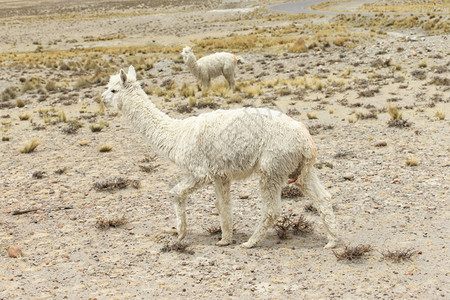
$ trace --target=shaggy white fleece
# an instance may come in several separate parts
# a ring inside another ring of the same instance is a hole
[[[165,156],[186,172],[185,178],[171,190],[174,200],[177,218],[177,227],[179,238],[184,238],[186,233],[186,196],[206,183],[214,182],[217,198],[215,203],[220,215],[222,232],[222,238],[217,245],[229,245],[232,241],[232,206],[230,196],[230,184],[232,180],[243,179],[257,172],[260,176],[260,185],[262,200],[262,214],[261,219],[252,236],[243,246],[252,248],[263,239],[267,231],[275,223],[281,212],[281,188],[289,177],[312,200],[320,213],[327,232],[328,240],[326,247],[335,247],[338,240],[335,217],[329,200],[331,196],[320,183],[313,165],[316,160],[316,148],[310,134],[303,124],[292,119],[278,111],[260,108],[246,108],[231,110],[219,110],[180,120],[171,118],[157,108],[149,99],[136,80],[136,74],[132,65],[127,74],[121,70],[120,74],[111,76],[107,89],[102,96],[103,102],[122,111],[124,116],[133,124],[134,128],[146,136],[156,152]]]
[[[238,60],[238,59],[235,55],[225,52],[221,52],[203,57],[197,60],[191,48],[189,47],[185,47],[181,54],[185,63],[188,67],[190,71],[196,78],[202,82],[202,89],[209,88],[211,80],[219,76],[223,75],[227,81],[231,90],[235,90],[235,70]]]

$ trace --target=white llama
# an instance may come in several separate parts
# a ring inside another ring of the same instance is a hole
[[[197,60],[191,48],[189,47],[185,47],[181,54],[185,63],[188,67],[190,71],[196,78],[202,82],[202,89],[206,89],[210,87],[211,80],[221,75],[223,75],[227,81],[231,90],[235,90],[235,70],[237,63],[240,59],[231,53],[223,52],[216,53],[208,56],[203,57]]]
[[[107,89],[102,95],[103,102],[121,111],[137,130],[144,134],[157,153],[166,157],[186,172],[185,178],[171,190],[176,210],[178,238],[183,239],[186,234],[186,196],[208,182],[214,183],[217,198],[215,204],[219,212],[222,238],[216,245],[229,245],[232,241],[232,205],[230,197],[230,181],[247,178],[253,173],[260,174],[260,190],[262,198],[262,216],[252,236],[241,246],[249,248],[258,244],[264,237],[268,229],[273,226],[281,212],[281,188],[289,178],[312,200],[319,211],[326,230],[328,241],[326,248],[336,247],[338,240],[335,217],[329,200],[331,196],[320,182],[313,166],[317,155],[315,145],[308,131],[304,125],[277,111],[260,108],[246,108],[231,110],[219,110],[184,119],[173,119],[158,109],[148,98],[137,81],[135,69],[131,65],[127,75],[122,69],[119,74],[111,76]]]

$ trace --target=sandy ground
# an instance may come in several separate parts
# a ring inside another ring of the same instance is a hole
[[[260,247],[245,250],[239,246],[249,238],[259,217],[258,177],[232,184],[235,229],[233,246],[216,247],[219,236],[210,234],[207,229],[220,224],[214,205],[215,194],[211,185],[196,191],[188,200],[188,251],[165,251],[175,240],[175,216],[168,192],[183,174],[163,158],[156,158],[147,143],[122,116],[109,108],[102,116],[94,113],[98,105],[94,100],[104,89],[103,84],[77,89],[70,86],[41,95],[34,91],[21,94],[25,108],[1,106],[2,136],[10,139],[0,143],[0,299],[179,299],[183,298],[342,299],[449,299],[449,173],[450,161],[448,59],[448,35],[421,36],[406,40],[402,32],[387,34],[373,44],[352,49],[301,53],[238,53],[247,61],[236,70],[237,81],[284,79],[304,74],[324,79],[349,70],[357,80],[347,87],[315,91],[279,86],[266,88],[261,96],[245,99],[239,104],[228,104],[218,97],[217,102],[222,109],[246,106],[266,106],[283,111],[308,126],[319,149],[320,179],[330,191],[343,242],[338,251],[347,245],[369,244],[375,249],[364,258],[351,261],[338,261],[332,251],[323,249],[326,239],[319,217],[304,209],[309,202],[305,197],[283,198],[283,214],[304,215],[313,225],[314,231],[280,240],[272,229]],[[76,20],[35,16],[7,18],[0,19],[0,49],[3,53],[13,51],[34,51],[36,39],[51,50],[114,44],[132,45],[164,42],[182,46],[194,37],[225,36],[237,28],[243,29],[252,22],[220,22],[221,18],[253,4],[219,4],[212,1],[207,6],[158,7],[159,13],[125,17],[80,18]],[[43,77],[54,80],[77,80],[77,72],[18,66],[6,62],[1,66],[0,91],[20,83],[21,78]],[[147,86],[163,86],[167,79],[194,86],[196,81],[176,56],[157,60],[142,82]],[[44,124],[38,110],[52,106],[65,110],[68,119],[84,121],[85,125],[74,134],[66,134],[67,123]],[[189,101],[178,96],[168,101],[153,94],[150,99],[172,117],[183,118],[211,110],[207,108],[195,108],[189,113],[180,113],[176,107]],[[98,192],[93,184],[114,177],[140,181],[140,187]],[[390,104],[398,105],[410,127],[388,127],[389,115],[385,109]],[[413,258],[398,263],[383,259],[383,251],[412,248]],[[101,229],[96,226],[98,219],[112,219],[124,215],[127,219],[123,226]],[[110,41],[84,42],[82,36],[117,34],[119,30],[126,38]],[[34,137],[42,142],[34,152],[22,155],[18,149]],[[98,133],[91,132],[88,123],[98,123],[101,118],[110,125]],[[374,109],[378,117],[349,122],[357,112],[365,114]],[[23,257],[10,258],[8,250],[13,245],[22,249]],[[28,1],[9,1],[7,9],[27,6]],[[366,70],[389,59],[391,66],[379,66],[375,73],[369,75]],[[97,149],[106,144],[113,146],[112,152],[100,153]],[[402,65],[401,73],[392,73],[391,65]],[[442,121],[435,117],[436,110],[447,115]],[[25,113],[31,113],[31,120],[18,120]],[[436,76],[447,81],[442,84],[432,83]],[[37,210],[16,216],[13,211]],[[63,12],[72,6],[58,2]],[[139,1],[135,1],[132,11],[139,12]],[[417,161],[417,166],[406,165],[406,160]],[[149,172],[144,172],[142,167],[155,167]],[[81,147],[79,141],[89,141],[88,145]],[[48,42],[59,39],[58,43],[47,46]],[[280,87],[290,90],[281,95]],[[77,43],[65,42],[77,38]]]

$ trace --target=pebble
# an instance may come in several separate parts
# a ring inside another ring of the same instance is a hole
[[[10,246],[8,250],[8,253],[9,257],[14,258],[18,258],[23,256],[23,252],[22,251],[19,247],[15,246]]]
[[[354,175],[349,173],[348,174],[344,174],[343,177],[345,180],[354,180]]]

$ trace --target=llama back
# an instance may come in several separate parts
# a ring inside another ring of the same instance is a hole
[[[207,56],[201,58],[197,61],[200,66],[205,67],[209,70],[211,78],[216,77],[222,75],[224,69],[233,70],[237,63],[236,57],[232,54],[225,52],[220,52]]]
[[[302,150],[314,148],[308,138],[309,134],[302,124],[295,121],[278,111],[266,109],[245,108],[226,111],[220,110],[184,120],[183,131],[190,133],[188,138],[179,137],[179,145],[176,150],[176,163],[183,166],[191,172],[195,172],[200,176],[207,176],[211,173],[236,177],[244,177],[267,164],[274,165],[291,170],[295,169],[302,158]],[[191,168],[195,165],[195,171]]]

